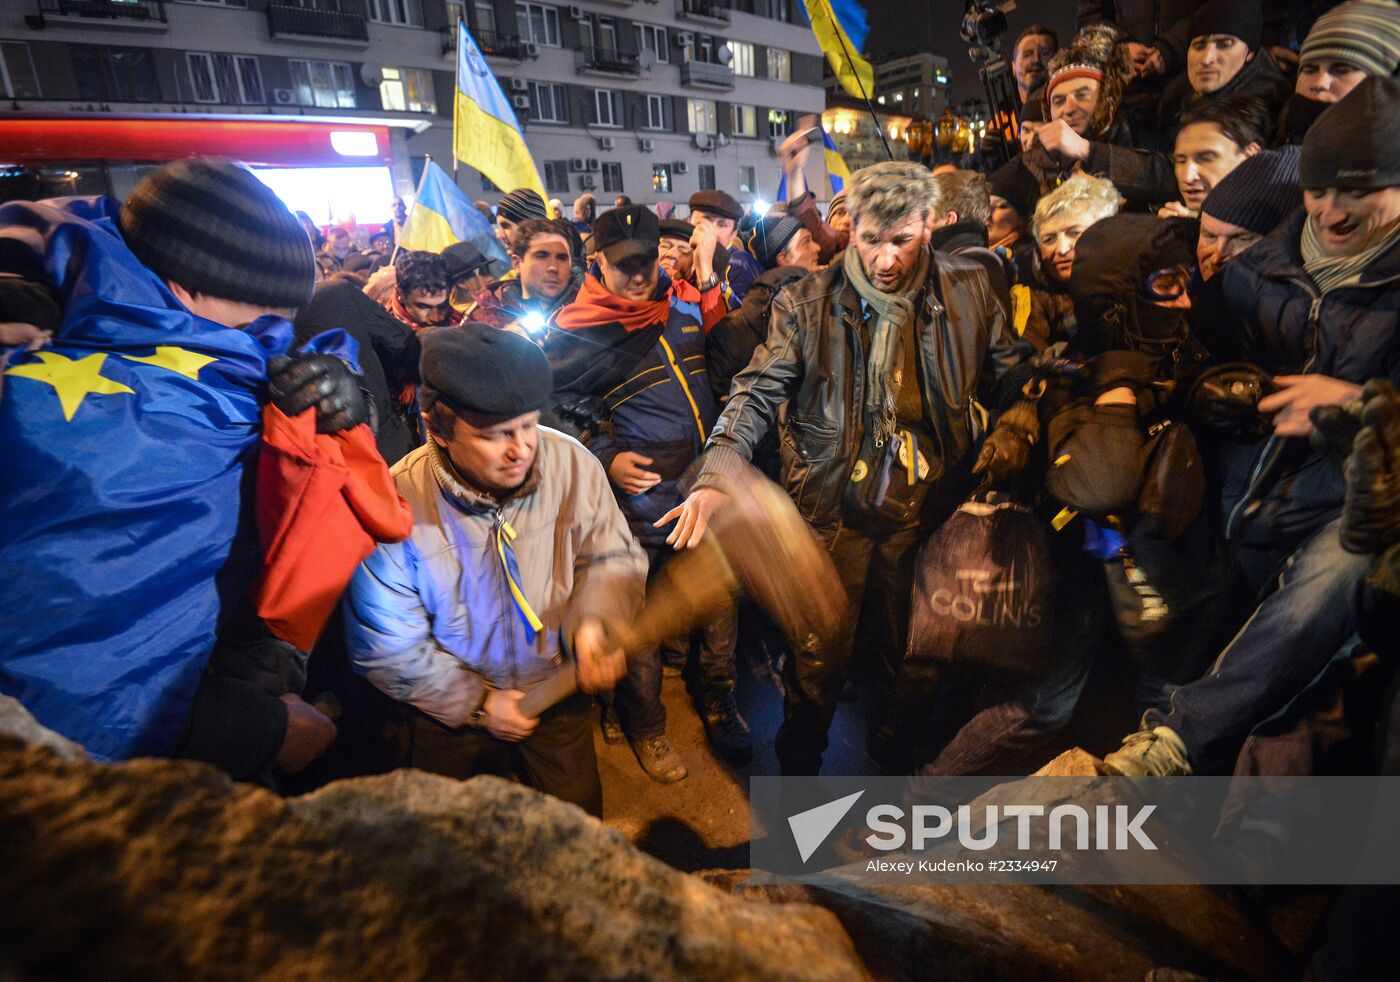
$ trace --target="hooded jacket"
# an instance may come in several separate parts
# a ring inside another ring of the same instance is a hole
[[[1236,320],[1243,356],[1271,374],[1320,374],[1358,384],[1383,376],[1400,385],[1400,242],[1393,243],[1362,272],[1358,285],[1336,288],[1321,297],[1302,265],[1300,241],[1306,213],[1301,209],[1220,272],[1225,303]],[[1234,445],[1226,455],[1224,507],[1227,536],[1245,543],[1292,547],[1338,514],[1346,490],[1341,468],[1312,449],[1306,439],[1271,437],[1255,445]]]
[[[414,528],[407,541],[381,546],[357,569],[344,604],[347,646],[355,670],[396,701],[405,702],[451,727],[461,726],[482,703],[488,688],[528,690],[559,669],[583,618],[629,617],[641,600],[647,560],[628,531],[597,462],[580,444],[563,434],[540,427],[536,462],[522,490],[501,502],[469,487],[434,443],[420,447],[391,470],[397,487],[413,508]],[[495,546],[495,526],[502,517],[517,533],[513,543],[523,593],[545,626],[528,641]]]

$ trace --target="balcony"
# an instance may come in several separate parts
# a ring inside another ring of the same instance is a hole
[[[638,55],[618,51],[614,49],[589,46],[581,46],[575,49],[576,70],[578,74],[590,74],[617,75],[635,77],[640,76],[640,64]]]
[[[517,35],[500,33],[493,31],[473,31],[472,35],[482,53],[488,56],[518,62],[527,58],[537,58],[539,54],[538,44],[524,40]],[[456,26],[441,28],[443,55],[455,55],[456,51],[457,31]]]
[[[273,38],[296,40],[305,42],[363,47],[368,45],[367,17],[360,13],[313,9],[277,4],[267,7],[267,16],[270,34]]]
[[[687,61],[680,66],[680,79],[682,85],[698,88],[721,90],[732,90],[734,86],[734,70],[728,66],[697,61]]]
[[[42,29],[48,26],[79,27],[95,27],[105,31],[120,30],[167,32],[168,28],[163,0],[37,0],[39,14],[26,16],[26,21],[33,29]]]
[[[729,24],[731,17],[731,10],[728,0],[677,0],[676,14],[679,19],[709,24]]]

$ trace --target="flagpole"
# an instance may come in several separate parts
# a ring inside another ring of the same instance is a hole
[[[886,137],[871,99],[864,86],[859,73],[855,68],[851,53],[846,45],[844,31],[836,23],[834,33],[845,55],[847,64],[860,90],[866,104],[872,116],[875,126],[888,157],[892,162],[895,158],[892,149]]]
[[[456,84],[454,80],[454,97],[453,120],[452,148],[453,168],[452,173],[454,186],[456,184],[458,165],[456,131],[457,115],[455,107],[456,103]],[[459,22],[456,26],[456,48],[460,49],[461,43],[461,28],[464,18],[459,16]],[[457,51],[457,59],[459,63],[461,55],[459,50]]]
[[[414,202],[405,218],[403,225],[404,230],[408,228],[413,214],[418,206],[422,196],[422,192],[432,161],[431,155],[424,153],[425,160],[420,182],[416,190]],[[401,247],[401,235],[397,238],[389,263],[392,266]]]

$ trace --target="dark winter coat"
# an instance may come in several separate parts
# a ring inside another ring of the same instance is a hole
[[[706,367],[711,387],[717,400],[727,397],[734,377],[748,365],[754,352],[767,338],[772,303],[779,290],[805,276],[808,270],[794,266],[781,266],[765,272],[752,283],[742,305],[728,314],[708,334],[705,345]]]
[[[1383,376],[1400,385],[1400,244],[1394,243],[1365,269],[1357,286],[1335,288],[1322,298],[1302,265],[1300,241],[1305,215],[1301,209],[1220,272],[1226,305],[1238,319],[1243,356],[1271,374],[1320,374],[1358,384]],[[1346,489],[1340,468],[1314,451],[1303,438],[1271,438],[1251,446],[1236,446],[1226,455],[1224,507],[1229,537],[1246,543],[1292,547],[1338,514]]]
[[[1198,94],[1191,87],[1189,79],[1184,72],[1167,87],[1160,104],[1159,127],[1166,137],[1173,139],[1178,127],[1177,120],[1183,111],[1205,100],[1217,100],[1234,96],[1248,97],[1259,101],[1264,107],[1269,119],[1277,119],[1294,85],[1284,75],[1269,51],[1261,48],[1224,87],[1209,94]]]
[[[1091,138],[1089,158],[1081,163],[1085,173],[1108,178],[1135,210],[1150,210],[1178,196],[1172,161],[1163,153],[1132,147],[1129,126],[1119,118],[1105,133]],[[1076,162],[1051,154],[1038,146],[1027,153],[1019,154],[1008,166],[1019,166],[1027,170],[1037,183],[1041,197],[1053,190],[1075,171]]]

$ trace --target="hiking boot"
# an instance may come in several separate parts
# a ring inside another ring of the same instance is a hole
[[[752,746],[750,731],[737,706],[732,683],[709,689],[702,699],[702,718],[709,741],[716,751],[725,759],[735,766],[743,766],[752,759]]]
[[[616,745],[622,743],[625,738],[621,722],[617,711],[615,702],[609,701],[602,707],[601,722],[601,729],[604,742],[609,745]]]
[[[1175,732],[1163,725],[1153,729],[1135,732],[1124,739],[1122,747],[1104,757],[1104,768],[1112,773],[1130,777],[1149,776],[1180,776],[1194,774],[1188,759],[1185,745]]]
[[[631,741],[632,748],[642,769],[656,782],[666,784],[673,783],[683,779],[689,774],[679,755],[670,744],[666,736],[663,734],[652,737]]]

